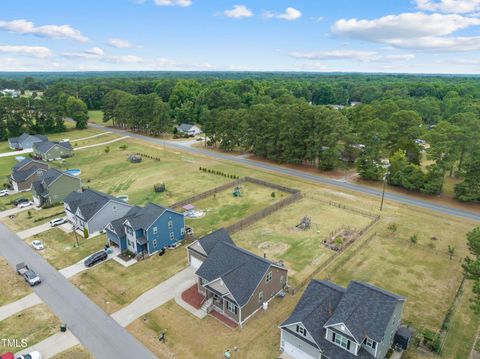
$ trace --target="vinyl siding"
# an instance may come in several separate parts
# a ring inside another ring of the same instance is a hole
[[[182,230],[185,226],[183,214],[172,212],[167,210],[151,224],[146,233],[148,253],[151,254],[184,239],[185,235]],[[173,227],[169,230],[168,225],[168,221],[172,221]],[[170,233],[174,233],[174,239],[170,240]],[[154,233],[155,226],[157,229],[157,234]],[[156,246],[154,246],[154,240],[156,240]]]
[[[107,224],[116,219],[123,217],[130,210],[131,206],[125,203],[109,201],[104,207],[91,218],[88,222],[88,228],[90,233],[94,233],[103,230]]]
[[[244,321],[257,310],[263,306],[263,302],[267,302],[280,291],[283,287],[287,279],[288,271],[284,268],[280,268],[271,266],[264,275],[261,281],[253,294],[247,303],[247,304],[242,307],[242,315],[241,320]],[[271,270],[272,274],[272,280],[267,284],[265,280],[267,275]],[[259,302],[259,293],[263,290],[263,301]],[[283,274],[283,283],[280,283],[280,279]]]
[[[81,182],[80,178],[77,178],[69,176],[63,175],[54,182],[51,185],[48,189],[48,200],[49,204],[54,204],[62,202],[65,198],[69,194],[74,191],[79,191],[81,188]]]
[[[320,358],[320,352],[316,346],[312,341],[307,338],[304,338],[310,341],[308,344],[306,341],[299,338],[293,334],[286,330],[282,328],[281,331],[281,341],[290,343],[293,346],[300,349],[306,353],[314,358]],[[286,327],[293,332],[296,332],[295,326],[297,325],[294,325]],[[281,348],[283,351],[284,343],[280,343]],[[307,333],[308,337],[312,337]]]
[[[45,153],[38,153],[42,158],[42,159],[46,161],[50,161],[63,157],[71,157],[73,154],[73,150],[69,150],[63,147],[57,145],[53,147],[50,150]]]
[[[393,343],[393,338],[401,323],[401,319],[403,311],[404,302],[399,302],[390,320],[386,329],[383,341],[381,343],[377,343],[377,354],[376,359],[381,359],[385,358],[386,353]]]

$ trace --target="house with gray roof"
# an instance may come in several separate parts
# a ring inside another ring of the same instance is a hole
[[[122,217],[111,221],[105,228],[110,245],[119,247],[121,251],[128,251],[135,254],[146,254],[151,255],[168,247],[174,246],[185,238],[185,224],[184,215],[171,209],[151,203],[149,203],[144,207],[134,206]]]
[[[66,196],[64,200],[64,208],[67,220],[78,230],[82,232],[86,228],[90,236],[104,230],[109,223],[126,215],[132,206],[113,196],[97,191],[90,189],[86,189],[79,192],[75,191]]]
[[[62,172],[55,168],[51,168],[40,178],[32,183],[32,194],[34,202],[37,206],[49,206],[63,202],[67,195],[74,191],[81,191],[81,182],[80,178]]]
[[[45,161],[51,161],[74,156],[73,155],[73,149],[69,141],[64,141],[60,142],[42,141],[44,142],[33,143],[33,156],[38,159]]]
[[[198,269],[213,249],[217,243],[222,242],[229,243],[234,245],[234,243],[227,231],[223,227],[217,230],[210,233],[195,241],[187,247],[188,257],[188,261],[190,265],[196,269]]]
[[[201,129],[198,126],[190,124],[184,123],[180,124],[182,125],[176,127],[176,128],[179,133],[186,134],[190,136],[194,136],[202,133]]]
[[[383,359],[393,343],[394,337],[400,326],[405,298],[364,282],[352,281],[346,289],[326,280],[312,280],[294,309],[289,318],[280,325],[281,334],[280,345],[281,351],[294,359]]]
[[[9,145],[10,148],[14,150],[21,150],[32,149],[35,142],[36,143],[46,141],[48,140],[47,136],[41,135],[32,135],[25,133],[24,132],[21,136],[17,137],[13,137],[8,139]]]
[[[201,248],[200,252],[204,252],[205,257],[196,272],[198,292],[204,297],[202,309],[208,313],[214,311],[241,326],[260,309],[267,309],[270,301],[286,288],[288,281],[288,270],[281,265],[268,260],[236,246],[226,231],[222,229],[200,239],[195,246],[189,245],[189,262],[193,266],[190,256],[190,252]]]
[[[44,162],[35,160],[28,158],[26,158],[16,164],[12,169],[10,177],[10,181],[14,190],[18,192],[27,191],[31,189],[32,183],[44,175],[48,169],[48,164]]]

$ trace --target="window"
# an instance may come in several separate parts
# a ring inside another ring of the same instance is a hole
[[[305,328],[302,325],[298,324],[297,324],[296,328],[296,332],[302,335],[302,336],[306,336],[307,333]]]
[[[170,232],[170,240],[174,241],[173,240],[175,239],[174,232]]]
[[[225,306],[227,306],[227,310],[235,314],[239,313],[238,312],[238,307],[236,305],[229,301],[226,301],[227,305]]]
[[[270,273],[267,273],[266,279],[266,283],[269,283],[272,279],[272,272],[268,272]]]
[[[201,284],[202,286],[208,283],[208,281],[206,279],[202,278],[201,279]]]
[[[127,226],[126,229],[127,233],[131,235],[133,235],[133,231],[132,228]]]
[[[168,229],[172,229],[173,227],[173,223],[170,219],[170,221],[168,221]]]
[[[183,226],[181,229],[181,235],[184,236],[185,234],[185,229]]]
[[[259,294],[259,302],[263,302],[263,291],[260,291]]]
[[[156,248],[157,246],[157,241],[155,238],[152,242],[153,247]]]
[[[280,283],[283,284],[284,280],[284,278],[282,274],[280,278]]]
[[[376,342],[369,338],[365,338],[364,343],[367,346],[373,349],[377,348],[376,347]]]
[[[153,234],[157,234],[158,232],[158,227],[153,227]]]
[[[117,212],[117,206],[114,205],[112,206],[113,212]]]
[[[350,340],[349,340],[341,335],[337,334],[338,333],[333,333],[332,340],[338,345],[349,350],[350,348]]]

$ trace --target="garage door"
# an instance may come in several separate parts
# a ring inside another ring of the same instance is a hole
[[[190,265],[196,269],[198,269],[201,265],[203,262],[199,259],[193,256],[190,256]]]
[[[288,342],[284,342],[284,352],[289,355],[293,358],[298,359],[315,359],[315,358],[302,351],[301,349],[293,345]]]

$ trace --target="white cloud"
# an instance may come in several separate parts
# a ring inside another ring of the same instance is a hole
[[[85,53],[90,55],[97,56],[103,56],[105,53],[101,48],[97,47],[92,47],[92,48],[85,50]]]
[[[111,46],[118,48],[140,48],[140,46],[134,44],[126,40],[125,40],[118,38],[111,38],[108,40],[108,44]]]
[[[470,14],[475,12],[480,11],[480,0],[415,0],[416,5],[418,9],[426,11],[460,14]]]
[[[302,15],[302,13],[298,10],[294,8],[290,7],[288,7],[285,11],[285,12],[276,16],[277,18],[286,20],[291,21],[299,19]]]
[[[40,58],[47,58],[53,55],[50,49],[46,47],[40,46],[27,46],[5,45],[0,45],[0,53],[5,53],[19,55]]]
[[[397,15],[390,15],[371,20],[343,19],[337,21],[331,28],[333,34],[350,38],[386,44],[398,48],[423,50],[426,51],[468,51],[480,49],[480,43],[477,44],[479,37],[464,37],[446,36],[452,34],[457,31],[471,27],[480,25],[480,19],[453,14],[448,15],[436,14],[412,13],[405,13]]]
[[[158,6],[172,6],[187,7],[191,5],[193,1],[189,0],[154,0],[154,3]]]
[[[63,57],[73,59],[78,59],[91,60],[103,62],[114,63],[126,63],[130,64],[135,63],[139,63],[144,62],[142,58],[135,55],[125,55],[119,56],[109,55],[104,52],[105,51],[98,47],[92,47],[94,48],[87,49],[82,52],[67,52],[62,54]]]
[[[46,37],[56,39],[70,39],[81,42],[85,42],[89,39],[82,35],[80,31],[71,27],[70,25],[45,25],[36,27],[33,22],[28,21],[24,19],[17,19],[19,20],[5,21],[0,20],[0,28],[7,31],[24,35],[26,34],[30,34],[41,37]]]
[[[284,11],[286,12],[278,14],[277,14],[271,11],[265,10],[262,13],[262,17],[265,19],[269,19],[276,18],[291,21],[299,19],[302,15],[302,14],[299,10],[289,7]]]
[[[291,52],[289,55],[294,58],[300,59],[313,60],[355,60],[363,62],[390,62],[411,60],[415,58],[414,54],[383,55],[375,51],[347,50],[330,50],[332,51],[312,52]]]
[[[234,5],[232,9],[230,10],[225,10],[223,14],[228,17],[235,18],[239,19],[240,18],[253,16],[253,12],[245,6],[243,5]]]

